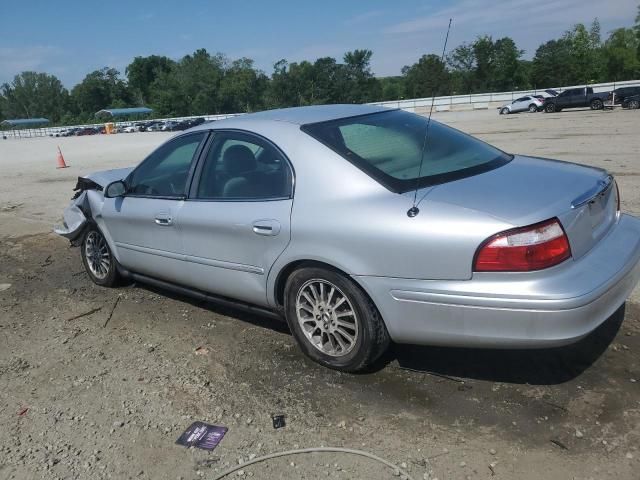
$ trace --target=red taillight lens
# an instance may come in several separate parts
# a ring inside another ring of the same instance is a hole
[[[568,239],[559,221],[555,218],[531,226],[509,230],[495,235],[486,240],[477,251],[474,264],[474,271],[483,272],[493,271],[514,272],[531,271],[543,269],[559,264],[571,256],[571,252]]]

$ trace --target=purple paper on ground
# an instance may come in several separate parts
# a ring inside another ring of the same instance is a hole
[[[175,444],[191,447],[191,446],[207,450],[213,450],[220,442],[228,430],[228,428],[206,424],[206,423],[197,421],[190,425],[186,431],[179,437]]]

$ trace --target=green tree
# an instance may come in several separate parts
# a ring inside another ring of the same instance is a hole
[[[85,116],[89,116],[102,109],[112,107],[123,107],[132,105],[132,97],[125,82],[121,79],[119,71],[113,68],[105,67],[90,73],[77,85],[71,90],[71,97],[79,113]]]
[[[168,71],[160,71],[158,75],[149,88],[149,102],[159,115],[177,116],[182,115],[195,115],[211,113],[221,113],[220,96],[219,92],[221,83],[228,61],[222,54],[211,55],[204,49],[198,49],[193,54],[185,56],[171,67]]]
[[[598,20],[596,19],[589,30],[582,24],[576,24],[573,29],[565,33],[564,38],[569,42],[571,54],[566,68],[568,69],[571,84],[585,84],[598,82],[602,77],[601,45],[600,36],[600,26]]]
[[[496,41],[493,46],[493,76],[490,82],[491,89],[495,91],[508,91],[527,88],[529,85],[529,80],[526,76],[519,58],[524,54],[523,50],[518,49],[514,40],[508,37],[504,37]]]
[[[223,113],[244,112],[252,112],[260,109],[262,105],[263,95],[266,89],[268,79],[264,73],[253,68],[253,60],[246,58],[242,58],[232,62],[230,66],[225,72],[220,85],[219,96],[219,102]]]
[[[629,28],[619,28],[611,32],[609,37],[605,42],[603,48],[603,57],[605,61],[607,79],[615,81],[636,79],[640,74],[640,60],[637,55],[638,49],[640,45],[640,41],[633,30]]]
[[[405,79],[403,76],[395,76],[391,77],[378,78],[382,93],[381,100],[385,101],[402,99],[407,97]]]
[[[467,94],[472,92],[474,88],[475,80],[474,76],[475,72],[476,63],[474,51],[472,44],[464,43],[454,49],[447,57],[447,62],[452,72],[452,94]]]
[[[640,61],[640,5],[638,5],[638,11],[637,15],[635,19],[635,24],[633,28],[635,31],[638,42],[637,49],[637,57]]]
[[[344,62],[344,66],[345,94],[344,101],[350,103],[364,103],[372,101],[379,96],[379,84],[371,72],[370,63],[373,52],[366,49],[360,50],[356,50],[345,53],[343,58]]]
[[[69,97],[68,92],[63,86],[59,79],[50,74],[27,71],[16,75],[11,83],[5,83],[0,87],[2,116],[6,118],[25,118],[44,117],[54,122],[58,122],[64,112],[69,106]]]
[[[418,62],[410,66],[403,67],[402,71],[405,81],[405,86],[406,92],[409,98],[438,96],[445,95],[450,93],[450,76],[445,63],[436,55],[430,54],[421,56]]]
[[[161,73],[169,73],[176,63],[174,61],[165,56],[150,55],[152,56],[142,57],[138,56],[127,66],[125,71],[130,89],[134,92],[138,103],[143,104],[149,101],[149,94],[151,86]]]
[[[531,82],[535,88],[543,88],[558,87],[570,84],[572,80],[567,66],[571,59],[571,42],[565,38],[555,40],[551,40],[539,46],[535,54],[532,64]]]

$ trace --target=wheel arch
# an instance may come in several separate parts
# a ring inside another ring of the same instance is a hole
[[[318,267],[328,269],[345,276],[351,280],[371,301],[377,307],[375,302],[365,287],[355,278],[344,269],[322,260],[312,259],[296,259],[286,264],[277,272],[273,286],[272,293],[272,297],[276,307],[280,309],[284,307],[284,293],[287,280],[293,272],[301,268],[312,267]]]

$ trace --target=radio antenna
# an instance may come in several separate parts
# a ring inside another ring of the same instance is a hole
[[[429,129],[435,100],[435,92],[436,86],[434,81],[432,92],[431,103],[426,128],[422,147],[420,163],[418,174],[416,180],[413,202],[412,207],[407,212],[407,216],[411,218],[415,217],[419,214],[419,209],[417,206],[417,194],[423,166],[428,140]],[[448,41],[452,20],[451,18],[450,18],[443,48],[440,60],[443,65],[444,63],[444,58]]]

